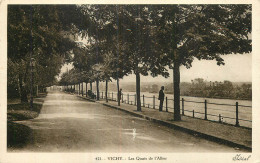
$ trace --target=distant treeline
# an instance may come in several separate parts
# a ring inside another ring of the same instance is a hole
[[[250,83],[240,83],[240,84],[229,82],[231,81],[217,82],[208,82],[202,79],[202,78],[193,79],[191,83],[181,83],[181,95],[186,96],[202,97],[213,98],[237,99],[246,100],[252,100],[252,84]],[[172,84],[167,84],[166,87],[165,91],[168,93],[173,93],[173,88]]]
[[[252,84],[247,82],[244,82],[236,83],[228,81],[220,82],[214,81],[216,82],[209,82],[201,78],[197,78],[189,82],[181,82],[180,85],[180,94],[183,96],[203,97],[212,98],[238,99],[243,100],[241,99],[248,100],[252,100]],[[141,92],[143,92],[158,93],[161,87],[161,86],[165,86],[165,93],[173,94],[173,84],[171,83],[141,83]],[[133,83],[122,83],[121,87],[122,85],[123,92],[135,92],[135,84]],[[113,83],[109,83],[109,91],[116,91],[116,85]],[[101,84],[100,88],[103,90],[103,87],[106,88]]]

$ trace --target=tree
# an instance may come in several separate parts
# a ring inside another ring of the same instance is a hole
[[[92,54],[94,58],[94,53],[96,56],[95,64],[101,64],[103,68],[106,67],[105,73],[97,81],[102,78],[106,80],[106,86],[111,77],[114,78],[117,82],[118,93],[119,91],[119,79],[128,73],[124,66],[128,62],[125,62],[125,58],[121,52],[121,40],[118,39],[118,32],[111,23],[116,21],[116,17],[117,15],[115,6],[103,5],[82,5],[82,11],[84,11],[86,18],[91,20],[92,24],[95,28],[90,28],[82,31],[82,37],[88,37],[90,43],[92,48],[91,54]],[[107,56],[111,56],[112,57],[111,61],[110,59],[103,60],[108,57]],[[117,24],[115,24],[115,28],[119,28]],[[120,105],[120,101],[118,99],[118,105]],[[110,33],[108,36],[108,32]],[[121,59],[124,58],[124,60]]]
[[[174,75],[174,120],[181,120],[180,111],[180,66],[192,67],[193,58],[211,60],[216,60],[218,65],[223,65],[224,61],[220,56],[233,53],[240,54],[251,52],[251,39],[247,37],[251,31],[251,5],[90,5],[92,6],[85,5],[82,9],[91,25],[83,34],[94,37],[99,42],[105,42],[116,50],[116,58],[121,59],[119,54],[123,54],[122,61],[127,60],[124,68],[131,70],[136,76],[137,110],[141,112],[140,91],[140,74],[145,75],[151,74],[152,76],[161,75],[167,77],[168,73],[166,67],[173,69]]]
[[[40,84],[43,86],[51,85],[56,79],[55,77],[60,71],[61,66],[64,62],[64,58],[68,57],[70,50],[75,46],[74,41],[68,38],[64,37],[64,33],[65,29],[70,29],[72,23],[64,22],[64,18],[63,16],[67,14],[67,10],[63,10],[63,6],[31,5],[8,5],[8,61],[15,63],[19,70],[16,75],[19,86],[21,102],[28,102],[27,96],[30,82],[29,78],[30,70],[29,72],[30,65],[30,61],[32,57],[36,60],[36,67],[35,80],[36,84]],[[76,5],[66,9],[75,9]]]
[[[140,89],[140,74],[147,76],[150,72],[152,76],[162,75],[166,77],[168,76],[167,68],[166,70],[164,62],[160,62],[166,59],[162,54],[157,51],[154,47],[156,43],[155,39],[153,39],[154,33],[154,27],[151,23],[150,15],[149,11],[145,5],[121,5],[99,6],[95,5],[88,8],[92,8],[92,17],[95,17],[95,21],[97,28],[99,32],[99,38],[103,38],[103,41],[107,42],[108,47],[111,47],[111,51],[114,56],[115,62],[113,69],[117,69],[115,76],[118,84],[119,80],[117,80],[127,74],[134,73],[136,76],[136,83],[137,105],[137,110],[141,112]],[[118,85],[118,91],[119,89],[119,84]]]
[[[225,55],[233,53],[238,54],[248,53],[252,50],[251,45],[251,39],[247,37],[251,31],[251,5],[160,5],[158,6],[150,6],[152,13],[152,19],[156,21],[157,27],[156,31],[158,44],[157,48],[161,49],[162,53],[167,54],[169,60],[172,60],[168,67],[173,68],[174,76],[173,78],[174,82],[174,120],[181,120],[180,111],[180,66],[183,65],[190,69],[192,65],[193,58],[211,60],[216,60],[218,65],[224,65],[224,61],[221,57],[221,55]]]

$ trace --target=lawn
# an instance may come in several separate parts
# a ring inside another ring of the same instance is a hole
[[[35,118],[39,115],[42,105],[42,104],[35,103],[34,102],[32,110],[30,107],[30,104],[28,103],[21,103],[17,104],[9,104],[7,107],[7,119],[10,121],[15,121],[31,119]]]
[[[9,149],[16,148],[20,148],[24,146],[30,139],[31,141],[31,134],[32,130],[27,126],[14,122],[15,121],[19,121],[32,119],[37,118],[41,110],[44,96],[43,96],[39,98],[35,98],[32,110],[29,103],[10,102],[7,106],[7,146]],[[11,101],[16,101],[14,100],[8,100]]]

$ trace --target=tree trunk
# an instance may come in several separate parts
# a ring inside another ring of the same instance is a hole
[[[174,119],[175,121],[179,121],[181,120],[180,109],[180,68],[179,57],[177,55],[176,49],[174,52],[174,68],[173,72],[174,76],[173,83],[174,81]]]
[[[108,102],[108,95],[107,97],[108,93],[108,80],[106,80],[106,84],[105,93],[106,102]]]
[[[33,87],[34,83],[33,85],[34,81],[33,78],[34,80],[32,69],[31,67],[31,77],[30,90],[30,107],[32,111],[33,105],[33,95],[34,91]]]
[[[119,92],[120,91],[119,88],[120,90],[119,85],[119,78],[117,78],[117,94],[118,106],[120,106],[120,96],[121,96]]]
[[[78,89],[78,95],[80,95],[80,84],[79,82]]]
[[[86,84],[86,97],[88,97],[87,92],[88,94],[87,89],[87,81]]]
[[[19,96],[20,98],[21,96],[20,84],[18,83],[20,83],[19,80],[20,82],[19,76],[17,80],[17,84]]]
[[[24,84],[22,83],[25,83],[29,67],[29,64],[27,64],[26,67],[24,75],[23,73],[21,73],[23,69],[24,68],[20,67],[21,72],[19,74],[19,82],[20,92],[21,90],[20,98],[22,103],[28,103],[28,99],[27,94],[28,96],[28,91]]]
[[[38,85],[36,85],[36,97],[38,97]]]
[[[81,93],[82,91],[82,96],[84,96],[84,89],[83,88],[84,82],[82,82],[82,87],[81,91],[82,89]]]
[[[21,88],[19,88],[21,92],[20,97],[21,103],[28,103],[27,91],[23,84],[23,79],[21,74],[19,74],[19,87]]]
[[[95,99],[99,100],[99,79],[97,79],[96,82],[97,96],[96,95],[97,98]]]
[[[140,92],[140,74],[138,71],[136,74],[136,93],[137,107],[137,111],[141,111],[141,107]]]

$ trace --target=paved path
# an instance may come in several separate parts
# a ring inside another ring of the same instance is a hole
[[[104,106],[98,103],[89,102],[76,96],[59,92],[49,92],[45,100],[41,113],[38,118],[32,120],[20,121],[19,123],[29,126],[32,130],[32,136],[31,140],[27,145],[20,149],[16,149],[13,151],[34,152],[134,152],[157,152],[155,153],[164,152],[238,152],[238,150],[230,147],[213,142],[172,129],[157,124],[141,118],[136,117],[124,112]]]
[[[195,133],[202,134],[202,136],[212,139],[216,139],[218,141],[222,141],[222,143],[225,143],[230,144],[234,146],[237,144],[238,147],[245,148],[249,150],[252,148],[252,130],[247,128],[239,127],[237,127],[230,125],[210,121],[186,116],[182,116],[182,121],[173,121],[173,113],[165,112],[159,112],[158,110],[149,108],[142,107],[142,112],[137,112],[136,110],[136,106],[123,103],[119,108],[118,105],[116,101],[109,101],[109,103],[105,103],[105,101],[99,101],[97,102],[102,103],[108,106],[110,106],[115,107],[128,112],[135,115],[141,115],[138,117],[146,117],[149,119],[153,119],[168,123],[167,125],[170,126],[176,127],[194,132]]]

